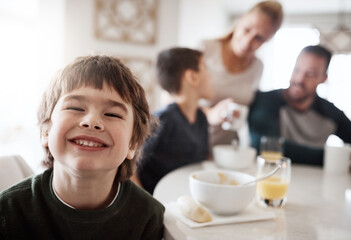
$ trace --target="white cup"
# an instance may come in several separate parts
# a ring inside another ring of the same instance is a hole
[[[344,147],[328,146],[326,145],[324,148],[324,166],[323,168],[325,173],[336,174],[343,174],[348,173],[351,161],[350,159],[351,153],[351,147],[348,145],[342,146]]]

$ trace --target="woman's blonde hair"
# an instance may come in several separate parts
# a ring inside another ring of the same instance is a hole
[[[244,15],[251,13],[255,11],[259,11],[267,15],[271,20],[274,31],[274,33],[279,29],[282,23],[283,19],[283,9],[281,4],[277,1],[272,0],[270,1],[264,1],[260,2],[255,5],[247,12]],[[227,34],[220,38],[222,40],[226,40],[231,39],[234,33],[236,22],[233,27],[231,29]]]

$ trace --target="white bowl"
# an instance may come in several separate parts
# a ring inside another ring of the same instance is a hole
[[[235,150],[233,145],[217,145],[213,147],[213,154],[215,163],[220,167],[235,170],[243,169],[251,167],[254,163],[256,156],[256,151],[254,148],[250,147],[240,147],[239,146],[237,150]]]
[[[214,214],[225,215],[232,215],[246,208],[252,201],[255,195],[256,185],[255,183],[243,186],[230,185],[233,180],[238,183],[245,183],[254,180],[255,178],[249,174],[226,170],[201,170],[203,171],[198,171],[191,174],[189,182],[190,192],[193,199],[204,206]]]

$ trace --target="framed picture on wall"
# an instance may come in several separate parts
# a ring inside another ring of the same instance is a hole
[[[137,44],[150,45],[155,44],[157,32],[157,16],[159,0],[95,0],[95,9],[94,28],[95,36],[99,39],[121,42]]]

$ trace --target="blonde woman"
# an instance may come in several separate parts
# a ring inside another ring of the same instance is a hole
[[[252,101],[255,93],[258,88],[263,69],[263,63],[255,55],[257,49],[263,44],[272,38],[282,24],[283,16],[283,12],[281,4],[276,1],[263,1],[252,7],[249,11],[242,15],[231,31],[222,38],[202,41],[201,49],[204,53],[205,60],[212,77],[214,84],[216,96],[213,102],[207,102],[207,107],[204,108],[210,125],[210,136],[211,146],[219,144],[228,144],[233,140],[235,133],[221,129],[221,124],[224,120],[223,112],[228,108],[228,104],[232,102],[244,105],[249,105]]]

